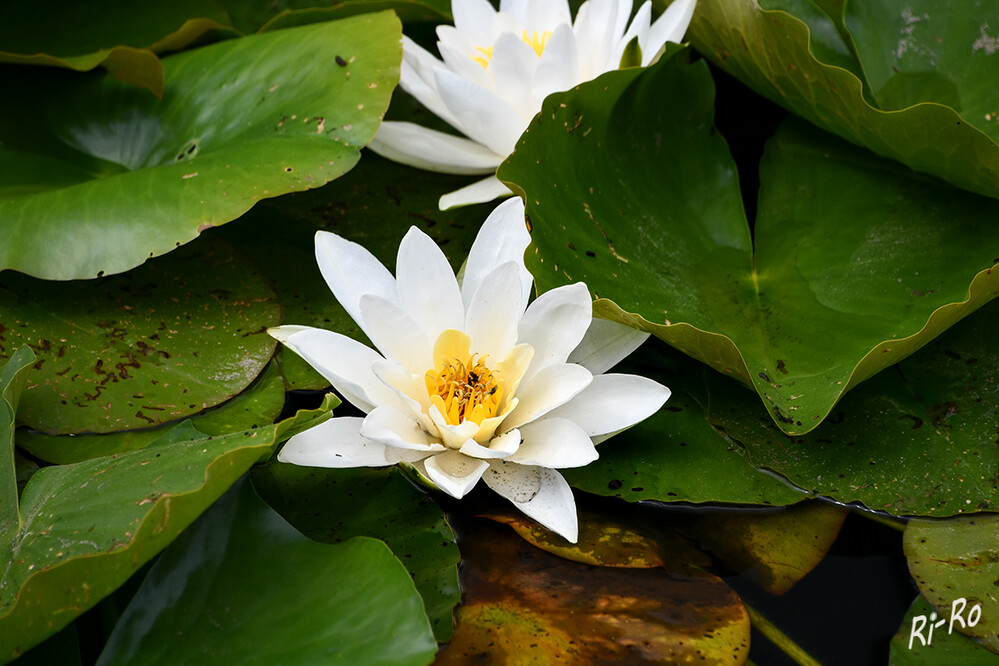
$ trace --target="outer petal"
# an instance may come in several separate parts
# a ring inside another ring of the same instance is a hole
[[[487,0],[452,0],[451,7],[455,28],[466,35],[474,43],[485,46],[490,46],[493,42],[492,26],[497,12]]]
[[[556,288],[543,293],[528,306],[518,328],[518,342],[529,344],[534,348],[534,357],[522,380],[526,382],[540,370],[551,365],[565,363],[571,352],[579,345],[591,323],[592,307],[588,288],[583,282]]]
[[[520,36],[512,33],[503,33],[496,41],[488,70],[492,75],[494,82],[494,92],[513,107],[521,117],[529,122],[540,107],[535,108],[531,94],[532,84],[539,59],[532,47],[523,41]]]
[[[343,417],[332,419],[296,435],[289,439],[278,455],[278,461],[305,466],[332,468],[375,467],[386,466],[395,462],[387,459],[385,445],[368,439],[359,434],[363,419],[359,417]],[[429,452],[413,457],[416,452],[407,452],[413,460],[425,457]]]
[[[537,32],[553,31],[558,25],[571,23],[571,17],[570,8],[567,0],[526,0],[524,27],[530,33]]]
[[[597,459],[598,454],[591,439],[581,427],[572,421],[562,418],[547,418],[541,421],[530,423],[520,428],[522,441],[519,450],[507,458],[508,462],[552,468],[568,468],[584,466]]]
[[[432,364],[431,346],[424,332],[401,306],[379,296],[367,294],[361,298],[360,309],[367,335],[378,350],[388,359],[396,359],[413,372],[424,371]]]
[[[453,26],[442,25],[437,27],[437,32],[439,39],[437,46],[447,68],[473,83],[487,89],[492,89],[493,85],[492,80],[482,63],[488,54],[488,49],[483,49],[481,45],[471,43],[466,36],[457,31]]]
[[[518,262],[521,268],[519,272],[523,297],[525,304],[529,297],[533,278],[524,266],[524,252],[530,242],[530,235],[526,228],[524,203],[518,196],[497,206],[483,223],[470,250],[461,284],[462,298],[467,310],[473,296],[483,279],[501,265],[511,261]]]
[[[467,186],[442,196],[439,201],[439,209],[443,211],[453,208],[491,201],[497,198],[509,196],[514,193],[493,175]]]
[[[502,265],[484,278],[472,298],[467,309],[464,330],[471,339],[471,349],[477,354],[487,354],[496,360],[503,359],[517,342],[517,329],[526,305],[521,289],[520,272],[522,265],[514,261]]]
[[[329,232],[317,231],[315,238],[315,248],[317,263],[324,278],[337,300],[354,320],[363,327],[363,319],[360,312],[359,301],[364,294],[374,294],[398,303],[395,280],[381,262],[362,246]]]
[[[561,475],[556,471],[548,468],[530,467],[499,461],[492,464],[484,476],[487,485],[500,495],[508,499],[526,515],[575,544],[578,538],[578,525],[574,500],[570,487]]]
[[[637,349],[649,337],[648,333],[608,320],[593,318],[591,324],[579,345],[569,356],[568,362],[584,366],[595,375],[604,373]]]
[[[576,39],[571,27],[567,24],[562,24],[556,28],[541,57],[534,74],[531,101],[531,117],[541,108],[543,100],[551,93],[568,90],[582,81],[579,74],[579,62]]]
[[[376,378],[371,368],[375,362],[384,360],[377,352],[354,340],[335,332],[302,326],[283,326],[269,329],[268,333],[296,352],[331,383],[336,390],[349,402],[366,413],[371,411],[375,406],[385,404],[394,405],[399,402],[392,390]]]
[[[627,45],[632,39],[637,37],[638,43],[643,51],[643,61],[645,57],[645,48],[648,41],[648,36],[651,24],[651,0],[646,0],[646,2],[640,7],[627,31],[612,52],[612,56],[611,63],[613,68],[617,68],[620,64],[620,60]]]
[[[647,418],[658,411],[670,396],[670,390],[657,382],[641,376],[622,374],[595,375],[592,383],[570,401],[551,411],[547,418],[563,418],[573,421],[598,442]]]
[[[418,168],[447,174],[470,175],[492,173],[505,158],[482,145],[471,140],[420,126],[410,122],[384,121],[368,147],[378,154],[390,160]]]
[[[391,407],[382,406],[375,409],[364,418],[360,428],[361,435],[368,439],[388,446],[406,450],[423,452],[427,455],[444,451],[445,447],[435,438],[429,436],[415,419]]]
[[[528,382],[523,383],[517,393],[519,404],[503,422],[503,428],[514,428],[533,421],[570,400],[582,391],[592,382],[593,376],[586,368],[573,364],[561,364],[547,367],[540,371]]]
[[[695,8],[696,0],[675,0],[651,26],[646,46],[643,50],[643,66],[647,66],[667,41],[677,43],[681,43],[691,20]]]
[[[489,463],[484,461],[471,458],[457,451],[448,451],[424,460],[424,465],[428,476],[438,488],[456,498],[460,499],[472,489],[489,467]]]
[[[448,109],[458,121],[456,127],[472,139],[484,145],[494,152],[505,157],[513,152],[517,141],[529,123],[530,118],[523,118],[512,105],[494,93],[475,84],[446,69],[438,67],[435,71],[437,88]]]
[[[422,330],[428,341],[435,341],[443,330],[450,329],[460,329],[464,322],[464,308],[459,288],[450,264],[438,245],[427,234],[412,226],[402,241],[398,251],[396,269],[399,300],[403,308]],[[428,343],[427,350],[431,349]]]
[[[434,73],[435,68],[441,66],[442,62],[403,34],[403,57],[400,69],[400,87],[415,98],[432,112],[450,125],[457,126],[457,121],[447,108],[436,86],[436,81]]]

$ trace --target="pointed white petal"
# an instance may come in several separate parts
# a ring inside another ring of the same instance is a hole
[[[568,24],[563,24],[556,29],[548,43],[535,70],[531,102],[533,111],[532,116],[541,109],[544,98],[553,93],[568,90],[582,81],[579,75],[579,60],[575,35]]]
[[[364,418],[360,428],[361,435],[369,439],[383,444],[389,447],[423,452],[427,455],[445,450],[437,439],[427,434],[418,422],[409,415],[403,413],[391,407],[382,406],[375,409]]]
[[[335,332],[303,326],[283,326],[267,330],[271,335],[281,341],[310,364],[315,369],[349,402],[366,413],[371,411],[375,406],[385,404],[394,405],[398,402],[394,392],[377,378],[372,369],[373,364],[383,359],[377,352],[354,340]]]
[[[529,35],[535,31],[541,33],[554,30],[558,25],[571,23],[571,15],[568,0],[547,0],[539,1],[527,2],[524,25]]]
[[[533,103],[531,92],[532,84],[539,59],[533,48],[521,39],[520,35],[505,32],[496,41],[488,70],[494,81],[494,93],[511,105],[522,118],[531,119],[538,110]]]
[[[487,485],[500,495],[508,499],[526,515],[574,544],[578,538],[578,524],[574,499],[569,485],[557,471],[548,468],[528,467],[502,461],[492,463],[484,476]],[[533,492],[528,492],[533,488],[537,489]]]
[[[507,458],[509,462],[557,469],[579,467],[589,464],[599,457],[592,440],[579,425],[567,419],[550,417],[543,420],[527,424],[520,428],[522,441],[520,447],[516,453]]]
[[[417,125],[413,123],[396,121],[384,121],[368,147],[376,153],[390,160],[418,168],[435,172],[462,175],[474,175],[492,173],[505,158],[474,141]]]
[[[371,441],[360,434],[362,419],[358,417],[342,417],[332,419],[291,437],[278,455],[278,461],[304,466],[331,468],[377,467],[390,465],[386,457],[386,445]]]
[[[466,495],[475,485],[489,467],[489,463],[484,461],[471,458],[457,451],[448,451],[424,460],[424,465],[428,476],[439,489],[459,499]]]
[[[517,329],[526,305],[521,288],[520,272],[523,267],[516,262],[509,262],[502,265],[484,278],[472,298],[467,310],[464,330],[471,339],[471,348],[474,353],[489,355],[495,362],[504,358],[517,342]]]
[[[400,412],[409,415],[420,423],[427,432],[434,436],[437,436],[437,429],[428,413],[430,403],[425,386],[423,373],[415,374],[399,362],[391,360],[379,360],[372,365],[372,373],[395,394],[397,402],[393,404]]]
[[[570,401],[550,412],[546,418],[564,418],[577,423],[588,436],[596,438],[625,429],[647,418],[658,411],[670,396],[670,390],[649,378],[625,374],[604,374],[594,376],[592,383]]]
[[[461,284],[462,299],[467,310],[475,293],[485,276],[506,262],[517,262],[521,268],[520,274],[522,295],[525,303],[529,297],[533,278],[524,266],[524,252],[530,242],[530,235],[526,228],[524,203],[518,196],[498,205],[483,223],[470,250]]]
[[[648,333],[608,320],[593,318],[589,327],[581,342],[569,356],[568,362],[584,366],[595,375],[604,373],[637,349],[649,337]]]
[[[496,11],[487,0],[452,0],[451,7],[455,28],[459,31],[469,36],[470,40],[477,44],[485,46],[491,45],[493,41],[492,26]]]
[[[616,46],[612,54],[611,62],[614,68],[618,67],[622,56],[627,45],[632,39],[637,37],[638,43],[643,51],[643,59],[651,24],[651,0],[646,0],[637,12],[630,26]]]
[[[471,82],[485,89],[493,89],[493,81],[481,61],[487,61],[488,52],[479,50],[474,47],[468,47],[462,35],[448,26],[438,26],[438,34],[442,39],[438,42],[438,47],[447,68]]]
[[[447,329],[461,329],[464,322],[464,308],[454,272],[440,248],[430,237],[415,227],[411,228],[401,242],[397,256],[396,270],[399,301],[402,307],[424,333],[427,340],[436,341],[441,332]],[[429,369],[429,364],[423,370]]]
[[[518,342],[529,344],[534,348],[534,356],[522,380],[526,382],[539,371],[551,365],[565,363],[570,354],[579,344],[590,325],[592,317],[592,307],[588,289],[583,282],[556,288],[541,295],[528,306],[518,328]]]
[[[472,458],[488,460],[507,458],[511,453],[502,449],[483,446],[470,439],[463,444],[459,450],[463,454]]]
[[[411,95],[433,113],[452,126],[457,126],[457,121],[447,108],[436,87],[434,69],[442,65],[441,61],[436,58],[409,38],[403,34],[403,57],[400,68],[400,87]]]
[[[395,280],[381,262],[362,246],[330,232],[317,231],[315,238],[315,252],[318,265],[325,280],[339,303],[354,320],[364,328],[363,319],[360,312],[359,301],[364,294],[374,294],[398,303]]]
[[[531,118],[523,118],[512,105],[494,93],[471,82],[448,70],[439,67],[435,71],[437,88],[448,109],[458,122],[457,128],[470,138],[484,145],[494,152],[505,157],[513,152],[517,142]]]
[[[472,184],[442,196],[439,201],[439,209],[443,211],[458,207],[488,202],[497,198],[510,196],[514,193],[493,175]]]
[[[643,65],[648,65],[667,41],[675,43],[682,43],[683,37],[691,20],[695,8],[696,0],[675,0],[651,26],[648,35],[648,41],[643,50]]]
[[[397,360],[415,373],[425,371],[433,362],[431,345],[424,331],[401,306],[379,296],[367,294],[360,299],[360,310],[366,334],[377,349],[388,359]]]
[[[592,382],[593,376],[586,368],[573,364],[561,364],[546,367],[539,372],[529,381],[522,384],[517,393],[519,404],[502,423],[504,428],[518,427],[531,422],[570,400],[581,392]]]

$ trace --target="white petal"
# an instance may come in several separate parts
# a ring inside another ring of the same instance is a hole
[[[570,400],[586,388],[593,380],[592,374],[584,367],[573,364],[561,364],[546,367],[535,375],[530,381],[522,383],[517,393],[519,404],[502,423],[504,428],[518,427],[531,422]]]
[[[500,459],[508,457],[511,453],[505,449],[487,447],[479,444],[473,440],[470,439],[463,444],[459,450],[463,454],[473,458],[489,460],[494,459]]]
[[[624,33],[632,7],[631,0],[590,0],[581,6],[574,25],[579,55],[580,80],[590,80],[605,72],[618,67],[618,62],[611,62],[611,54]]]
[[[425,334],[427,340],[436,341],[441,332],[447,329],[460,329],[464,322],[464,308],[454,272],[440,248],[429,236],[415,227],[411,227],[401,243],[398,251],[396,269],[399,302]]]
[[[674,0],[666,10],[652,25],[648,34],[648,41],[643,52],[643,65],[648,65],[667,41],[675,43],[682,43],[683,37],[691,20],[695,8],[696,0]]]
[[[562,418],[570,420],[579,425],[587,435],[601,441],[601,436],[619,432],[647,418],[658,411],[670,396],[670,390],[649,378],[625,374],[604,374],[594,376],[592,383],[570,401],[550,412],[546,418]]]
[[[524,25],[529,34],[536,31],[540,33],[553,30],[560,24],[567,24],[571,22],[571,15],[568,0],[535,0],[527,2]]]
[[[471,458],[457,451],[448,451],[424,460],[424,465],[428,476],[438,488],[456,498],[460,499],[471,490],[489,467],[489,463],[484,461]]]
[[[436,405],[431,405],[428,410],[429,417],[438,431],[443,442],[446,447],[457,450],[476,435],[480,426],[472,421],[463,420],[460,424],[456,425],[449,424]]]
[[[354,320],[364,329],[364,325],[359,306],[360,299],[365,294],[374,294],[398,303],[395,280],[381,262],[362,246],[329,232],[317,231],[315,238],[315,252],[318,265],[325,280],[339,303]]]
[[[517,329],[526,305],[521,288],[520,272],[523,267],[516,262],[507,262],[489,274],[483,279],[468,305],[464,330],[471,339],[471,350],[476,353],[490,356],[494,362],[502,360],[517,342]]]
[[[643,60],[644,58],[644,48],[648,41],[648,35],[650,30],[651,20],[651,0],[646,0],[646,2],[640,7],[627,31],[618,43],[613,52],[611,62],[615,68],[619,66],[621,58],[627,45],[632,39],[637,37],[638,43],[643,50]]]
[[[492,201],[497,198],[509,196],[514,193],[493,175],[467,186],[442,196],[439,201],[439,209],[443,211],[453,208]]]
[[[508,499],[526,515],[574,544],[578,538],[578,525],[573,495],[569,485],[557,471],[548,468],[528,467],[500,461],[492,464],[484,476],[487,485],[500,495]],[[537,489],[533,492],[529,492],[533,488]]]
[[[441,452],[444,448],[437,439],[427,434],[418,422],[409,415],[404,414],[391,407],[382,406],[375,409],[364,418],[360,428],[361,435],[368,439],[381,443],[389,447],[423,452],[428,455],[432,453]]]
[[[291,437],[278,455],[278,461],[304,466],[331,468],[377,467],[390,465],[386,457],[386,445],[364,438],[360,433],[362,417],[342,417],[332,419]]]
[[[418,168],[441,173],[464,175],[475,175],[493,172],[506,156],[497,154],[484,146],[471,140],[424,127],[409,122],[385,121],[380,126],[377,134],[368,147],[376,153],[390,160]]]
[[[421,423],[427,432],[436,435],[436,427],[427,412],[430,406],[429,397],[427,393],[423,374],[415,374],[399,362],[391,360],[379,360],[372,365],[372,372],[386,387],[394,393],[398,402],[394,405],[403,413],[408,414]]]
[[[364,323],[365,331],[372,343],[386,358],[397,360],[414,372],[425,371],[433,362],[431,346],[423,330],[401,306],[379,296],[367,294],[360,299],[360,310]]]
[[[484,145],[497,154],[506,156],[512,153],[520,136],[529,123],[530,118],[523,118],[512,105],[494,93],[471,82],[448,70],[439,67],[435,71],[437,88],[448,109],[458,122],[457,128],[470,138]]]
[[[567,419],[550,417],[543,420],[527,424],[520,428],[522,441],[520,447],[516,453],[507,458],[508,462],[552,468],[568,468],[584,466],[597,459],[598,454],[591,439],[579,425]]]
[[[605,319],[593,318],[589,328],[580,343],[569,356],[568,362],[584,366],[595,375],[604,373],[637,349],[649,337],[648,333]]]
[[[583,282],[550,290],[541,295],[528,306],[518,328],[518,342],[529,344],[534,348],[534,356],[522,380],[526,382],[539,371],[551,365],[565,363],[570,354],[579,344],[590,325],[592,317],[592,307],[588,289]]]
[[[305,360],[331,383],[334,388],[349,402],[366,413],[371,411],[375,406],[385,404],[394,405],[398,402],[395,394],[376,377],[372,370],[372,364],[383,359],[377,352],[354,340],[335,332],[303,326],[282,326],[268,329],[268,333],[282,342]]]
[[[513,107],[521,117],[530,120],[538,110],[534,105],[531,93],[532,83],[539,60],[533,48],[518,36],[511,33],[503,33],[496,42],[488,69],[494,80],[494,92]]]
[[[460,76],[477,85],[488,90],[493,88],[493,81],[482,62],[488,62],[487,51],[477,49],[474,45],[470,45],[464,37],[450,26],[438,26],[437,30],[440,40],[437,45],[446,67]]]
[[[525,210],[523,202],[518,196],[497,206],[483,223],[469,252],[461,285],[462,298],[467,311],[473,295],[486,275],[492,272],[502,264],[512,261],[519,263],[522,293],[525,303],[529,297],[533,278],[524,266],[524,253],[531,240],[525,221]]]
[[[441,61],[436,58],[405,35],[403,35],[403,57],[400,69],[400,87],[411,95],[433,113],[452,126],[457,126],[457,121],[447,108],[436,86],[436,81],[434,69],[442,65]]]
[[[479,45],[488,46],[493,43],[492,26],[496,11],[487,0],[452,0],[451,7],[455,28],[468,36],[470,40]]]
[[[531,102],[534,113],[540,110],[545,97],[555,92],[568,90],[580,82],[578,53],[575,35],[568,24],[563,24],[557,28],[548,43],[535,70]]]

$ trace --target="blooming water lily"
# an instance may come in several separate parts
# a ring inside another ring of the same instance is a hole
[[[439,489],[460,499],[481,480],[532,518],[571,541],[577,538],[576,510],[570,487],[556,469],[583,466],[598,458],[595,444],[656,412],[670,395],[668,389],[649,379],[630,374],[602,374],[645,341],[648,335],[613,322],[592,318],[590,293],[583,282],[552,289],[527,305],[533,280],[522,259],[529,240],[522,201],[517,197],[501,204],[486,220],[471,249],[460,284],[439,247],[424,233],[412,227],[399,245],[395,277],[363,247],[326,231],[316,233],[316,254],[321,272],[337,299],[373,343],[377,351],[339,333],[301,326],[270,328],[270,333],[304,358],[366,417],[337,417],[291,438],[277,457],[280,461],[309,466],[340,468],[408,463]]]
[[[455,25],[437,26],[440,60],[404,35],[400,86],[468,139],[405,122],[384,121],[370,148],[389,159],[428,170],[454,174],[492,174],[511,152],[548,94],[565,90],[623,65],[649,65],[667,41],[680,42],[691,19],[696,0],[675,0],[653,24],[651,20],[651,2],[644,2],[629,27],[632,0],[590,0],[582,4],[573,22],[567,0],[501,0],[498,13],[487,0],[452,0]],[[493,174],[486,178],[441,198],[440,208],[483,202],[511,193]]]

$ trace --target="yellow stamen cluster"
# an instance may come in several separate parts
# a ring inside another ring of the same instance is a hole
[[[459,425],[464,420],[471,421],[481,425],[484,419],[496,416],[503,393],[495,373],[485,366],[482,359],[478,359],[473,354],[466,362],[453,358],[442,361],[438,367],[427,371],[425,375],[425,380],[431,403],[437,407],[450,425]]]
[[[552,31],[546,31],[540,34],[536,31],[529,35],[525,29],[522,34],[522,40],[532,48],[540,59],[548,42],[552,35]],[[473,60],[486,69],[490,63],[492,58],[494,47],[490,46],[488,47],[477,47],[476,50],[483,55],[479,56],[471,56]]]

